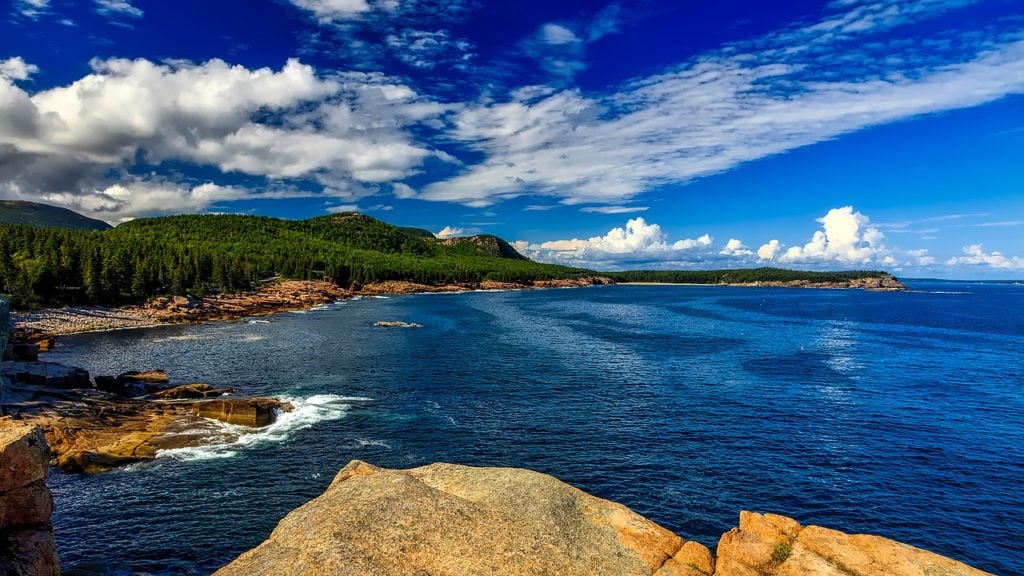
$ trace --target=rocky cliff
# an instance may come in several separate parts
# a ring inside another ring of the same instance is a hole
[[[37,426],[0,418],[0,574],[11,576],[52,576],[60,573],[51,520],[53,500],[45,482],[48,475],[48,450],[42,432]]]
[[[616,503],[599,499],[546,475],[522,469],[468,467],[440,463],[409,470],[388,470],[353,460],[337,476],[324,494],[284,517],[268,540],[217,572],[215,576],[425,575],[438,576],[488,575],[493,576],[712,576],[812,575],[817,576],[976,576],[986,574],[956,561],[876,536],[853,535],[799,523],[783,516],[742,513],[739,527],[724,534],[719,544],[717,561],[706,547],[683,538]]]

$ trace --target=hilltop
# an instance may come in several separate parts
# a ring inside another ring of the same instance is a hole
[[[100,220],[90,218],[68,209],[46,204],[27,201],[9,200],[0,200],[0,224],[5,224],[41,227],[52,227],[85,230],[104,230],[112,228],[109,224]]]
[[[9,293],[16,308],[73,304],[112,305],[139,303],[161,294],[197,296],[252,290],[267,278],[280,277],[303,280],[327,280],[341,287],[393,281],[431,286],[488,282],[527,283],[538,281],[578,279],[594,275],[591,271],[527,260],[505,241],[491,235],[442,241],[421,230],[397,227],[362,214],[343,213],[302,220],[289,220],[260,216],[215,214],[170,216],[135,220],[104,231],[91,231],[0,225],[0,292]]]

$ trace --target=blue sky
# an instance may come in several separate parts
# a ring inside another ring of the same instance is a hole
[[[299,219],[348,209],[441,234],[497,233],[539,260],[608,268],[693,268],[774,265],[808,269],[884,268],[909,277],[1024,278],[1024,11],[1019,0],[836,0],[820,2],[488,2],[469,0],[276,0],[272,1],[12,0],[0,18],[0,196],[56,203],[114,223],[138,217],[185,212],[242,212]]]

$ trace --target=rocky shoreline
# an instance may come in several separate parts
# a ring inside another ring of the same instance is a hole
[[[214,295],[198,298],[179,296],[157,298],[144,305],[112,308],[78,306],[11,313],[15,326],[10,338],[13,343],[36,344],[41,352],[48,350],[55,337],[88,332],[143,328],[172,324],[186,324],[216,321],[228,321],[251,317],[266,316],[282,312],[304,310],[337,301],[361,296],[490,290],[521,290],[551,288],[573,288],[614,283],[610,279],[602,277],[561,280],[541,280],[528,283],[485,282],[442,285],[437,286],[395,281],[357,285],[344,289],[329,281],[274,280],[266,283],[258,290],[236,294]]]
[[[94,383],[82,368],[37,361],[6,361],[0,374],[5,379],[0,405],[4,414],[19,423],[36,425],[43,431],[51,452],[53,464],[68,471],[92,473],[105,471],[122,465],[152,460],[163,450],[204,446],[214,440],[229,441],[244,433],[243,428],[259,428],[272,424],[281,413],[291,411],[291,405],[273,398],[233,396],[231,388],[217,388],[204,383],[173,384],[164,371],[130,372],[115,376],[97,376]],[[240,429],[226,429],[215,421],[236,425]]]

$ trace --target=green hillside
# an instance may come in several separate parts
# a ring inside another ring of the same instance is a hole
[[[25,201],[5,200],[0,200],[0,223],[5,224],[45,227],[55,227],[71,229],[92,230],[105,230],[112,227],[105,222],[87,217],[67,209],[46,204]]]
[[[329,279],[343,286],[388,280],[402,280],[428,284],[458,283],[491,280],[510,282],[588,276],[590,271],[529,261],[500,239],[445,242],[359,214],[337,214],[299,221],[243,215],[187,215],[135,220],[102,232],[0,225],[0,292],[10,294],[16,307],[49,306],[68,304],[115,304],[137,302],[156,295],[228,292],[251,288],[261,278],[278,275],[298,279]]]

